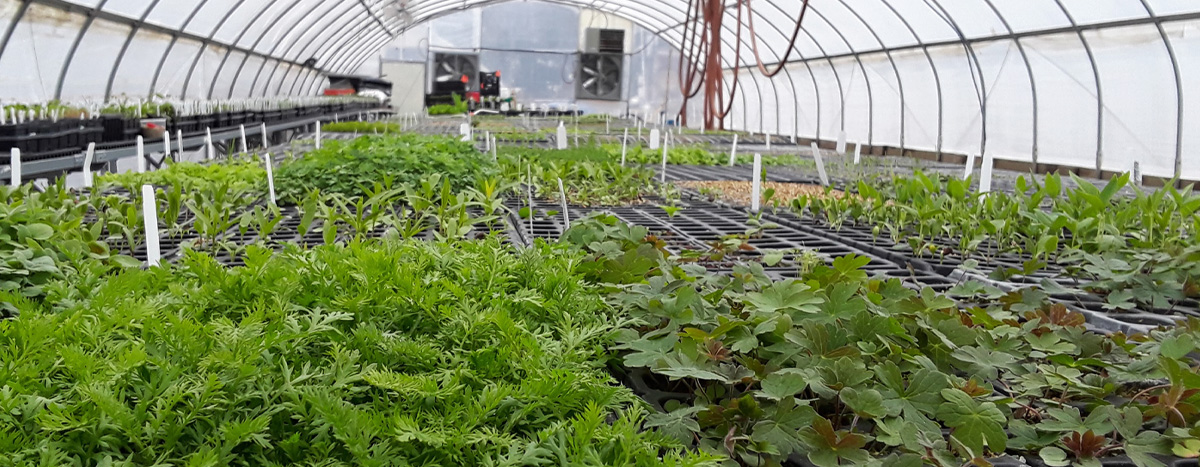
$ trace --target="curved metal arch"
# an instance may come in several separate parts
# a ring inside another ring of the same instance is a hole
[[[874,117],[874,105],[873,87],[860,57],[848,40],[838,27],[823,14],[813,6],[810,5],[810,10],[830,26],[846,46],[853,53],[853,57],[863,75],[863,79],[866,84],[868,96],[868,145],[873,145]],[[844,124],[841,132],[845,132]]]
[[[793,99],[793,110],[798,112],[798,101],[796,101],[798,95],[795,88],[794,80],[791,75],[791,70],[785,65],[783,71],[791,88]],[[771,21],[765,22],[782,37],[787,37],[784,31]],[[779,129],[779,122],[781,118],[780,110],[778,105],[776,105],[776,116],[775,129],[777,133]],[[793,128],[792,135],[798,134],[798,118],[793,118]],[[769,51],[777,56],[782,56],[772,47],[764,41],[764,45]],[[778,103],[778,92],[773,79],[767,80],[772,83],[772,89]],[[767,2],[782,13],[782,9],[777,6],[774,2]],[[797,51],[803,59],[803,53],[797,50]],[[735,73],[740,73],[739,69],[735,68]],[[760,131],[762,118],[760,114]],[[735,67],[740,66],[740,64],[735,64]]]
[[[295,59],[298,61],[302,58],[302,53],[321,33],[335,22],[340,20],[347,14],[354,10],[353,6],[345,2],[329,2],[335,5],[344,5],[348,7],[336,16],[328,14],[334,10],[331,8],[324,17],[330,18],[330,23],[323,28],[318,28],[316,24],[312,26],[302,34],[295,41],[291,42],[281,55],[286,59],[293,49],[302,42],[304,37],[309,30],[317,29],[317,32],[305,44],[298,52]],[[274,67],[267,78],[267,82],[264,87],[262,96],[267,96],[272,85],[275,84],[274,77],[281,67],[282,69],[282,64],[279,66]],[[293,65],[288,62],[286,70],[290,71]],[[282,81],[277,88],[276,95],[282,87]]]
[[[247,0],[239,0],[234,6],[228,10],[226,14],[218,23],[207,37],[206,42],[202,43],[190,66],[185,78],[184,84],[181,93],[181,98],[186,99],[187,93],[195,68],[203,56],[207,46],[207,41],[212,41],[218,31],[223,27],[226,22]]]
[[[867,23],[863,17],[843,0],[836,0],[850,11],[868,30],[882,49],[886,49],[886,56],[896,77],[897,81],[900,105],[899,108],[900,113],[899,117],[900,121],[900,147],[903,148],[905,144],[906,117],[904,111],[906,100],[903,80],[899,73],[898,68],[892,54],[892,51],[886,47],[881,38],[870,24]],[[871,140],[869,136],[867,144],[871,144]]]
[[[129,47],[140,28],[141,23],[145,22],[149,15],[157,6],[161,0],[154,0],[147,8],[140,17],[137,23],[132,27],[123,44],[115,60],[106,83],[104,98],[105,102],[109,99],[117,72],[122,64],[126,53]]]
[[[363,46],[357,46],[357,52],[347,54],[342,60],[343,65],[348,72],[352,72],[362,66],[365,61],[373,56],[377,56],[380,50],[397,37],[391,34],[380,34],[376,33],[374,38],[369,41]]]
[[[307,52],[308,46],[300,51],[300,55],[308,55],[317,60],[318,64],[324,61],[327,66],[329,63],[325,55],[338,46],[348,41],[363,31],[368,30],[371,26],[370,16],[368,11],[364,9],[354,15],[340,27],[332,28],[330,34],[321,41],[311,53]]]
[[[275,18],[267,28],[264,28],[263,32],[256,38],[249,48],[250,50],[254,50],[269,33],[289,11],[296,7],[302,0],[293,0],[287,7],[283,8],[279,16]],[[239,64],[232,80],[235,84],[239,81],[241,74],[246,62],[248,61],[249,55],[243,55],[242,59]],[[227,99],[232,99],[236,85],[231,85],[228,94]],[[252,82],[250,94],[252,94],[254,82]]]
[[[324,35],[325,31],[320,31],[309,40],[298,52],[298,56],[308,55],[319,62],[321,56],[325,53],[326,47],[333,41],[340,41],[347,36],[347,33],[337,34],[337,31],[346,29],[355,24],[363,25],[365,10],[354,14],[348,20],[341,22],[339,26],[327,28],[333,32],[327,36]],[[282,92],[283,83],[286,79],[287,73],[291,73],[293,67],[289,67],[281,79],[277,94]],[[288,95],[293,95],[296,91],[296,87],[299,83],[300,77],[298,76],[288,91]],[[354,11],[353,3],[349,3],[351,8],[342,13],[342,17]],[[307,51],[315,44],[317,44],[311,54]],[[316,41],[324,36],[324,38],[320,43]]]
[[[334,55],[329,55],[340,47],[344,49],[349,43],[358,41],[358,36],[364,34],[369,31],[373,24],[369,19],[369,11],[364,9],[364,13],[368,13],[366,20],[361,20],[362,14],[355,15],[355,22],[359,25],[350,32],[330,37],[314,51],[314,57],[317,57],[318,63],[325,59],[326,64],[326,68],[336,72],[341,70],[333,69],[331,60]],[[289,90],[289,95],[294,95],[296,91],[296,86],[300,84],[299,78]]]
[[[250,91],[247,97],[253,97],[257,84],[262,76],[263,71],[270,60],[265,60],[257,71],[250,87]],[[274,56],[280,46],[286,42],[277,40],[266,55]],[[329,8],[318,15],[323,16],[338,6],[338,2],[318,2],[318,4],[322,3],[327,4]],[[288,42],[294,44],[298,42],[302,33],[293,41]],[[282,62],[277,62],[275,67],[282,66]],[[264,87],[264,96],[266,87],[269,87],[269,81]],[[295,27],[297,24],[293,24],[289,27]],[[275,29],[273,26],[267,30]]]
[[[232,51],[232,48],[226,48],[219,65],[214,73],[206,95],[206,99],[211,99],[217,83]],[[280,0],[270,0],[264,7],[255,14],[247,24],[250,25],[258,22],[266,12],[278,4]],[[234,39],[230,44],[237,45],[249,30],[247,25]],[[230,83],[231,93],[234,83]]]
[[[380,48],[396,36],[392,31],[391,27],[368,29],[363,36],[347,42],[339,51],[335,48],[336,54],[330,57],[329,64],[329,70],[341,70],[346,73],[355,69],[349,66],[352,61],[365,53],[373,54],[378,53],[379,49],[374,49],[374,45],[382,39],[383,43],[379,44]],[[393,18],[389,18],[385,25],[398,26],[400,20]]]
[[[980,104],[981,122],[981,132],[980,155],[986,154],[987,130],[987,114],[986,83],[980,63],[972,45],[966,38],[957,22],[949,12],[944,9],[938,0],[925,0],[926,5],[938,15],[943,18],[959,38],[961,44],[968,53],[968,61],[974,64],[975,72],[978,76],[977,87],[977,95]]]
[[[648,25],[651,21],[660,23],[665,27],[668,23],[660,19],[658,15],[675,16],[686,16],[686,11],[674,2],[636,2],[622,5],[637,14],[619,14],[615,12],[612,13],[635,22],[656,34],[678,49],[681,45],[676,41],[671,41],[664,33],[671,28],[658,28]],[[436,18],[452,12],[462,11],[473,8],[521,0],[486,0],[468,4],[461,0],[431,0],[417,5],[415,10],[409,10],[414,19],[410,27]],[[538,0],[550,3],[555,3],[577,8],[595,5],[579,1],[557,0]],[[666,6],[669,10],[664,10],[659,6]],[[679,14],[672,15],[672,11]]]
[[[1166,48],[1172,65],[1176,88],[1177,108],[1176,147],[1174,166],[1174,178],[1179,179],[1182,175],[1182,151],[1183,147],[1184,103],[1182,76],[1178,59],[1172,42],[1167,34],[1163,25],[1158,16],[1146,0],[1139,0],[1150,18],[1154,19],[1161,39]]]
[[[179,35],[172,35],[171,39],[163,53],[155,70],[148,93],[148,97],[153,96],[157,88],[157,83],[166,60],[178,40]],[[209,0],[201,0],[185,20],[179,29],[185,31],[187,27],[192,22],[199,12]],[[115,75],[116,69],[110,77],[109,89],[111,90],[112,83],[115,79]],[[111,92],[106,92],[106,100]]]
[[[1031,150],[1032,162],[1036,167],[1038,160],[1039,117],[1038,106],[1039,102],[1035,77],[1025,48],[1018,37],[1014,37],[1013,41],[1016,45],[1025,66],[1031,91],[1032,105],[1032,146]],[[1013,35],[1014,31],[1007,19],[995,6],[992,0],[983,0],[991,9],[1005,28],[1009,35]]]
[[[1102,171],[1103,153],[1104,103],[1102,88],[1098,67],[1096,63],[1094,53],[1089,42],[1083,33],[1083,30],[1078,28],[1078,24],[1071,13],[1060,0],[1054,0],[1069,22],[1072,28],[1076,30],[1077,36],[1083,46],[1092,70],[1096,89],[1097,103],[1097,119],[1096,166],[1097,173]]]
[[[95,15],[88,14],[85,20],[62,63],[55,89],[54,97],[55,101],[60,99],[66,76],[78,47],[83,38],[96,18]],[[101,10],[107,4],[108,0],[101,0],[99,4],[93,8],[96,10]]]
[[[944,121],[944,101],[943,90],[941,83],[940,74],[930,53],[927,46],[917,33],[915,29],[907,19],[886,0],[880,0],[904,25],[924,53],[934,78],[935,85],[938,102],[938,108],[937,137],[935,151],[940,159],[943,147]]]

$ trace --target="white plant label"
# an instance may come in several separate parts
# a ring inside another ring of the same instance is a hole
[[[980,187],[979,191],[982,193],[987,193],[991,191],[992,180],[993,176],[993,170],[994,160],[992,154],[985,154],[983,158],[983,164],[981,170]]]
[[[315,149],[321,149],[322,137],[321,121],[316,121],[315,138]]]
[[[772,139],[770,135],[765,132],[763,134],[765,141],[766,149],[767,151],[771,151]]]
[[[625,128],[624,133],[622,140],[621,165],[621,167],[625,167],[626,164],[627,148],[629,133],[628,128]]]
[[[276,205],[276,197],[275,186],[273,180],[273,161],[270,153],[265,153],[264,157],[269,191],[269,199],[272,205]]]
[[[738,146],[738,141],[739,135],[735,134],[733,140],[729,160],[729,166],[733,167],[736,163],[737,150]]]
[[[177,130],[176,136],[176,140],[177,152],[180,158],[183,158],[184,147],[183,143],[182,130]]]
[[[841,131],[838,136],[836,148],[836,152],[839,154],[845,154],[847,146],[847,142],[846,140],[847,136],[845,132]]]
[[[970,153],[968,156],[965,167],[963,178],[964,180],[970,177],[973,172],[976,157],[974,153]]]
[[[144,224],[146,235],[147,264],[152,267],[160,265],[160,247],[156,197],[154,187],[148,184],[142,186],[143,210]]]
[[[269,145],[269,136],[265,122],[262,123],[260,128],[262,139],[262,148],[267,149]]]
[[[494,135],[491,138],[491,150],[494,162],[498,162],[498,146],[497,139]]]
[[[529,219],[530,235],[533,236],[534,222],[534,214],[533,189],[534,185],[531,164],[528,167],[528,180],[527,191],[529,207]]]
[[[665,183],[665,179],[667,166],[669,149],[670,141],[670,135],[668,134],[664,142],[662,149],[662,157],[660,175],[660,183]]]
[[[813,142],[811,147],[818,171],[821,182],[823,186],[829,186],[829,182],[823,161],[823,157],[817,143]]]
[[[94,181],[92,170],[92,166],[95,152],[95,143],[93,142],[88,144],[87,150],[85,152],[83,168],[82,172],[85,188],[92,188]]]
[[[163,138],[164,156],[164,160],[170,157],[171,153],[171,143],[170,139],[171,139],[169,131],[164,131]]]
[[[136,141],[137,153],[137,169],[138,173],[145,173],[147,168],[144,145],[143,137],[139,135]]]
[[[210,161],[214,159],[215,148],[214,147],[210,128],[206,127],[205,131],[206,133],[205,142],[206,160]]]
[[[855,147],[853,162],[856,165],[860,164],[861,158],[861,153],[862,147],[861,143],[857,143]]]
[[[649,149],[654,150],[658,149],[660,145],[660,132],[657,128],[650,131],[649,142]]]
[[[248,153],[247,140],[247,136],[245,126],[244,124],[239,126],[241,139],[240,141],[241,149],[241,153]]]
[[[570,229],[570,220],[566,195],[564,185],[562,179],[558,177],[558,184],[560,191],[560,198],[561,204],[565,227],[564,231]]]
[[[1141,186],[1143,182],[1143,175],[1141,170],[1139,161],[1134,161],[1133,166],[1131,177],[1133,182],[1136,186]]]
[[[565,125],[561,120],[557,129],[556,135],[556,139],[557,149],[562,150],[567,149],[567,134],[566,130]]]
[[[753,160],[752,187],[751,202],[751,210],[758,213],[761,207],[762,186],[762,155],[755,153]]]
[[[22,181],[22,173],[21,154],[19,148],[11,148],[10,159],[10,185],[14,187],[20,186]]]

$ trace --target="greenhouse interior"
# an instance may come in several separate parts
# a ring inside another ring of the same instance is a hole
[[[1180,0],[0,0],[0,428],[0,466],[305,466],[1155,467],[1200,465],[1200,141],[1200,1]]]

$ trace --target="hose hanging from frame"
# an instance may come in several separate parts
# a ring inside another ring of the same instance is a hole
[[[722,26],[725,10],[724,0],[690,0],[688,7],[681,44],[681,52],[678,67],[680,88],[683,100],[679,113],[685,126],[687,122],[687,104],[704,89],[704,127],[708,129],[724,129],[724,118],[731,112],[740,81],[740,74],[735,69],[741,62],[741,51],[743,31],[743,9],[748,17],[746,21],[757,69],[767,78],[772,78],[782,71],[790,58],[799,35],[808,6],[809,0],[804,0],[784,56],[773,70],[768,70],[760,56],[754,24],[751,0],[738,0],[736,43],[733,64],[735,70],[729,90],[726,96],[722,62]]]

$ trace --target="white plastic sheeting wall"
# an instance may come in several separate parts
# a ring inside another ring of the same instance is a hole
[[[727,2],[724,36],[728,72],[743,75],[728,126],[834,140],[843,131],[851,141],[940,152],[991,154],[1003,159],[1124,171],[1139,161],[1146,175],[1200,179],[1200,134],[1194,131],[1200,114],[1200,3],[1195,0],[824,0],[813,3],[785,72],[769,80],[750,68],[756,63],[745,36],[741,61],[733,64],[739,2]],[[397,36],[423,36],[421,60],[430,47],[479,48],[485,42],[506,41],[525,49],[565,49],[578,35],[554,32],[565,25],[545,23],[519,34],[489,35],[518,28],[487,24],[488,9],[496,16],[525,5],[596,9],[629,19],[640,28],[633,35],[647,48],[629,59],[628,105],[673,115],[680,107],[669,95],[678,82],[671,48],[681,47],[690,0],[407,0],[0,0],[0,98],[14,100],[164,94],[194,98],[315,93],[324,74],[376,68],[380,50]],[[561,100],[572,95],[559,60],[525,51],[481,51],[486,66],[504,67],[541,100]],[[801,2],[797,0],[754,0],[752,16],[762,60],[770,65],[784,57]],[[566,10],[544,10],[556,22],[573,14]],[[466,20],[442,21],[465,10]],[[524,26],[537,17],[515,18]],[[686,111],[697,117],[698,103]],[[316,68],[301,65],[312,58]]]

